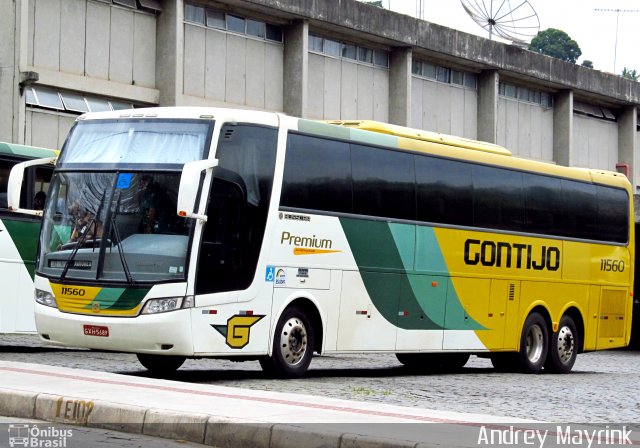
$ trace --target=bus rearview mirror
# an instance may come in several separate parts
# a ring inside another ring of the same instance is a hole
[[[196,219],[207,220],[207,215],[197,213],[194,209],[200,182],[200,174],[204,171],[211,169],[218,165],[218,159],[209,159],[207,160],[202,160],[185,163],[182,172],[179,189],[177,203],[177,214],[182,217]]]
[[[34,159],[16,164],[11,170],[7,186],[7,206],[10,211],[20,213],[37,216],[42,216],[43,212],[42,210],[38,210],[24,209],[20,208],[20,199],[25,169],[32,166],[38,166],[51,164],[55,164],[57,157],[53,157]]]

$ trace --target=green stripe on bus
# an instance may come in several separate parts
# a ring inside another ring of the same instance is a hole
[[[117,299],[107,309],[114,310],[129,310],[134,308],[138,306],[147,294],[149,292],[149,288],[128,288],[124,289],[120,288],[113,288],[118,289],[122,292]]]
[[[34,275],[36,253],[40,227],[40,221],[19,221],[4,219],[3,223],[16,247],[21,258],[28,271],[32,279]]]
[[[42,158],[51,157],[56,155],[54,151],[44,148],[39,148],[20,145],[8,143],[0,142],[0,153],[5,154],[10,154],[17,155],[30,158]]]
[[[403,329],[449,329],[480,330],[485,328],[466,314],[451,280],[433,230],[429,227],[345,218],[340,218],[341,224],[369,295],[375,307],[387,321]],[[416,272],[414,256],[416,232],[420,235],[419,241],[431,249],[428,256],[435,275],[425,272]]]

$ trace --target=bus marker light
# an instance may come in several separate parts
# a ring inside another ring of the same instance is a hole
[[[436,287],[438,286],[438,282],[434,281],[433,281],[431,285],[432,287]]]
[[[202,310],[202,314],[213,314],[213,315],[217,314],[217,310]]]
[[[368,313],[368,311],[366,310],[357,310],[356,313],[356,315],[367,315]]]
[[[253,310],[240,310],[239,315],[244,316],[253,316]]]
[[[400,311],[398,314],[398,316],[405,317],[409,316],[409,312],[407,311]]]
[[[182,210],[178,212],[178,216],[182,217],[186,217],[187,216],[187,212],[186,211],[182,211]]]
[[[557,332],[558,330],[558,328],[559,324],[557,322],[553,322],[552,328],[553,326],[553,332]]]

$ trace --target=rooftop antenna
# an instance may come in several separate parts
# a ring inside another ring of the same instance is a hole
[[[640,9],[623,9],[601,8],[597,8],[593,11],[600,12],[616,12],[616,32],[615,36],[614,57],[613,72],[615,75],[616,71],[617,46],[618,38],[618,33],[619,17],[620,13],[635,13],[640,12]]]
[[[491,40],[494,34],[501,38],[511,41],[516,44],[524,44],[530,42],[531,39],[536,36],[540,29],[540,22],[536,12],[528,0],[460,0],[464,9],[474,21],[489,33],[489,39]]]
[[[424,0],[416,0],[416,16],[419,20],[420,19],[424,20]]]

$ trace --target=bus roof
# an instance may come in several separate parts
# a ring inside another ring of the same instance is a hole
[[[50,157],[58,155],[59,151],[45,148],[35,147],[22,145],[3,142],[0,142],[0,154],[6,154],[13,155],[30,158],[41,158]]]
[[[380,133],[418,140],[442,144],[457,147],[508,156],[513,155],[510,151],[501,146],[485,142],[433,132],[421,130],[395,125],[369,120],[328,120],[327,123]]]

